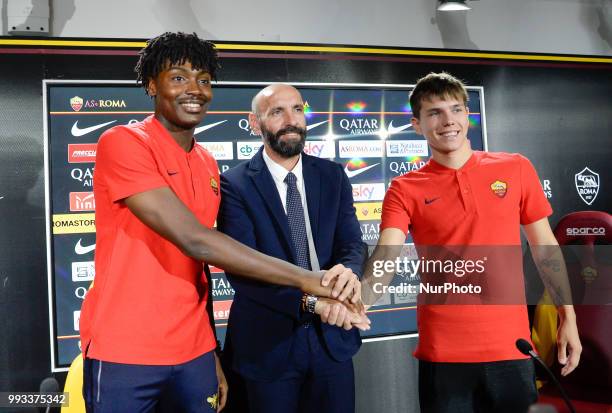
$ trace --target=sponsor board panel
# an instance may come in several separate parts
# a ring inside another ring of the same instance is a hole
[[[363,221],[380,220],[382,212],[382,202],[355,202],[354,206],[356,210],[356,214],[359,221]]]
[[[386,146],[386,156],[391,158],[412,157],[425,157],[429,156],[429,149],[426,140],[388,140],[385,142]]]
[[[381,164],[380,159],[371,159],[367,161],[360,158],[354,158],[345,163],[344,167],[344,171],[348,178],[353,182],[359,181],[362,182],[366,182],[379,181],[383,179],[382,167]]]
[[[94,163],[96,156],[96,148],[97,144],[68,144],[68,163]]]
[[[384,197],[386,188],[384,183],[381,182],[377,183],[352,184],[352,189],[353,199],[355,202],[372,201],[382,201]]]
[[[95,200],[93,192],[69,192],[69,207],[70,211],[75,212],[95,211]]]
[[[304,148],[304,153],[313,156],[321,158],[325,158],[330,159],[336,157],[335,142],[332,140],[322,140],[318,141],[306,140]]]
[[[540,181],[544,194],[547,199],[551,199],[553,196],[553,191],[551,185],[551,180],[549,179],[541,179]]]
[[[201,146],[213,155],[214,158],[218,161],[233,160],[234,158],[233,142],[196,142]]]
[[[259,141],[238,141],[237,144],[237,158],[240,160],[247,160],[252,158],[263,144],[263,142]]]
[[[215,321],[220,320],[227,320],[229,317],[230,309],[232,304],[232,300],[224,300],[220,301],[213,301],[213,310]]]
[[[339,148],[338,150],[340,158],[382,158],[384,154],[385,141],[381,140],[342,140],[338,142]]]
[[[419,169],[424,166],[427,162],[428,158],[424,157],[409,157],[405,158],[385,158],[385,171],[388,177],[391,178],[403,175],[409,172],[415,171]]]
[[[95,268],[94,261],[80,261],[71,263],[72,271],[72,281],[75,282],[84,282],[82,281],[90,282],[94,280],[95,272]]]
[[[359,222],[362,235],[362,241],[371,246],[375,246],[379,238],[380,232],[380,220],[372,220],[370,221],[361,221]]]
[[[74,311],[73,314],[73,323],[74,331],[79,331],[80,315],[80,311]]]
[[[53,234],[62,234],[85,233],[95,233],[95,213],[88,213],[86,214],[54,214],[52,218]]]
[[[91,189],[93,188],[93,181],[94,167],[73,167],[70,171],[70,176],[74,183],[79,187]]]
[[[52,168],[48,170],[52,189],[50,211],[54,248],[53,271],[69,274],[68,285],[60,289],[73,303],[66,310],[66,316],[52,322],[73,331],[73,314],[85,296],[89,282],[71,281],[94,276],[80,265],[72,273],[72,264],[91,262],[95,249],[95,201],[88,191],[92,190],[97,141],[102,133],[117,125],[126,125],[143,119],[152,112],[151,100],[131,82],[127,84],[59,84],[48,87],[49,135],[49,150]],[[411,112],[408,103],[410,87],[393,90],[383,87],[341,87],[319,85],[315,86],[298,86],[306,103],[304,109],[308,136],[304,153],[339,162],[350,180],[363,239],[374,245],[378,237],[381,202],[390,179],[416,169],[426,162],[429,154],[410,125]],[[251,99],[261,89],[260,85],[217,85],[218,91],[203,122],[196,127],[196,139],[218,159],[219,171],[223,172],[252,157],[262,145],[261,138],[251,130],[248,120]],[[483,140],[479,105],[479,91],[470,91],[470,107],[475,113],[470,115],[470,138],[474,148],[481,149]],[[375,314],[378,326],[368,334],[387,334],[406,331],[407,324],[391,313],[383,317]],[[66,331],[56,332],[58,348],[55,357],[62,364],[69,363],[78,347]],[[215,270],[212,277],[213,295],[216,300],[231,302],[234,291],[221,270]],[[226,320],[217,319],[216,324],[222,339]],[[392,299],[390,304],[377,307],[384,310],[395,305]],[[54,297],[56,303],[64,298]],[[66,342],[69,348],[62,347]]]

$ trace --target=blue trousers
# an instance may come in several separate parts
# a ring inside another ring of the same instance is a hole
[[[272,381],[258,381],[245,378],[250,413],[354,413],[355,405],[354,371],[351,358],[344,362],[338,362],[331,358],[324,346],[319,328],[315,323],[307,327],[302,326],[298,329],[292,353],[287,370],[278,378]]]
[[[128,413],[163,412],[216,413],[217,393],[217,381],[214,354],[212,351],[184,364],[166,366],[121,364],[86,358],[84,364],[83,395],[88,413],[124,412]]]

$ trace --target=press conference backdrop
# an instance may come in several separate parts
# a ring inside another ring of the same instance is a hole
[[[93,194],[93,176],[95,165],[96,143],[103,132],[114,126],[139,121],[150,115],[153,108],[152,102],[134,82],[71,81],[44,81],[46,117],[46,183],[48,231],[47,247],[52,367],[54,371],[65,370],[79,351],[79,320],[81,304],[95,275],[95,200]],[[355,210],[361,226],[363,241],[374,246],[378,238],[382,199],[392,178],[419,168],[427,161],[430,155],[426,141],[414,132],[410,123],[412,114],[409,102],[410,85],[296,84],[304,99],[308,133],[305,153],[337,162],[342,165],[352,184]],[[262,144],[261,139],[250,130],[248,120],[251,99],[263,85],[254,83],[222,82],[216,86],[215,97],[203,122],[195,130],[196,141],[214,155],[222,172],[252,157]],[[415,296],[386,293],[371,310],[372,328],[363,337],[390,336],[416,331]],[[220,337],[224,335],[234,291],[220,269],[212,268],[215,324]],[[469,136],[473,149],[486,150],[486,142],[483,88],[469,87],[470,123]]]

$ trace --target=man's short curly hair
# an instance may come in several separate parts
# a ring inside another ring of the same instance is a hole
[[[188,60],[194,69],[207,71],[213,80],[216,80],[216,73],[220,66],[218,58],[217,50],[212,42],[200,39],[195,33],[192,34],[167,32],[149,40],[146,45],[139,53],[139,60],[134,70],[137,74],[137,82],[144,87],[146,94],[149,94],[148,85],[150,79],[154,79],[167,67],[171,65],[182,65]]]
[[[463,103],[467,108],[468,96],[464,83],[450,74],[445,72],[439,73],[431,73],[419,79],[414,89],[410,95],[410,103],[414,118],[419,119],[421,106],[423,100],[428,100],[434,97],[441,99],[455,98]]]

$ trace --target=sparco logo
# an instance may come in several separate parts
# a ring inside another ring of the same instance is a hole
[[[575,185],[579,195],[584,202],[588,205],[591,205],[595,200],[597,196],[599,190],[600,184],[600,179],[599,174],[591,170],[587,166],[584,169],[575,175]]]
[[[68,163],[94,163],[96,156],[96,144],[68,144]]]
[[[597,236],[606,236],[606,229],[603,227],[581,227],[579,228],[567,228],[565,233],[569,236],[588,236],[592,235]]]

